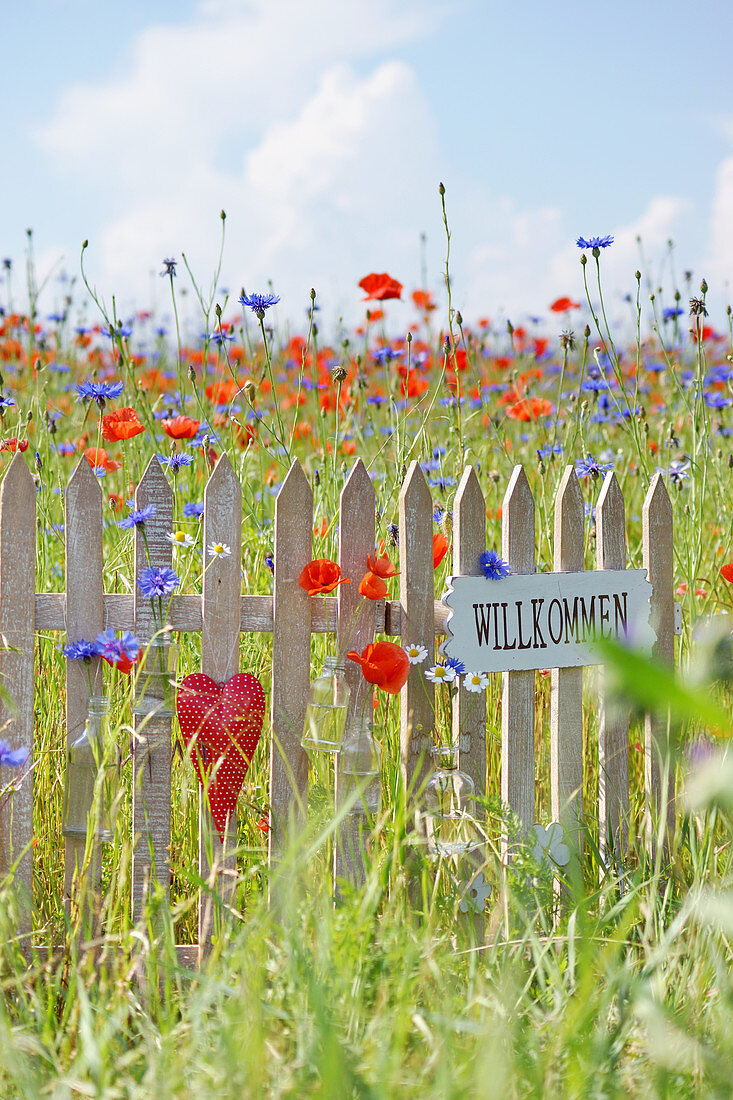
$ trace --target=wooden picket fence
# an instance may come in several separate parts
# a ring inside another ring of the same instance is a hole
[[[294,462],[275,500],[273,595],[241,595],[241,486],[226,455],[222,455],[210,476],[204,493],[203,544],[226,542],[233,552],[204,570],[201,595],[172,595],[167,619],[175,631],[201,632],[201,670],[220,683],[238,671],[241,632],[266,632],[272,635],[269,858],[275,863],[292,823],[302,817],[307,800],[308,759],[300,744],[311,673],[311,636],[348,624],[349,648],[360,650],[380,632],[434,650],[437,636],[445,631],[446,608],[434,598],[433,501],[418,462],[411,464],[399,496],[400,598],[362,606],[357,583],[343,584],[335,596],[313,599],[298,585],[301,570],[313,557],[313,493],[300,463]],[[0,488],[0,630],[9,648],[2,655],[2,681],[16,707],[2,713],[6,739],[34,751],[35,632],[64,631],[68,642],[93,637],[103,628],[129,629],[145,640],[155,632],[150,601],[140,595],[136,580],[143,568],[171,566],[172,491],[156,458],[152,458],[136,490],[135,507],[155,504],[156,512],[135,537],[135,573],[132,595],[103,592],[102,490],[86,459],[79,462],[66,490],[66,593],[35,593],[36,487],[23,457],[16,453]],[[168,890],[171,825],[171,719],[133,717],[133,908],[139,914],[152,875]],[[500,797],[528,827],[535,821],[535,672],[503,673]],[[552,671],[551,706],[551,793],[553,818],[572,824],[582,815],[582,668]],[[653,587],[651,622],[657,634],[654,657],[671,665],[674,661],[673,542],[671,505],[661,475],[654,476],[643,507],[643,563]],[[607,707],[603,680],[599,691],[599,816],[602,848],[623,847],[629,796],[628,723]],[[357,460],[340,496],[338,560],[344,577],[360,579],[375,545],[375,491],[362,460]],[[429,768],[427,751],[435,724],[433,687],[415,667],[401,695],[401,755],[405,789],[415,789]],[[15,866],[16,883],[31,897],[33,876],[33,772],[0,812],[0,872]],[[516,574],[535,570],[535,503],[523,469],[517,466],[502,501],[502,555]],[[453,506],[453,573],[478,574],[478,557],[486,547],[486,506],[477,476],[470,466],[464,472]],[[568,466],[555,498],[554,570],[584,569],[584,501],[574,470]],[[487,788],[486,699],[459,692],[454,701],[453,734],[460,747],[460,763],[482,794]],[[596,510],[597,569],[626,568],[625,504],[616,476],[607,474]],[[232,891],[236,823],[223,846],[211,831],[205,809],[200,815],[200,874],[226,899]],[[83,729],[90,690],[86,669],[69,660],[66,672],[67,738],[70,744]],[[669,822],[674,817],[674,787],[662,793],[656,718],[646,722],[645,781],[650,805],[665,806]],[[347,723],[372,704],[372,690],[356,664],[346,662],[351,694]],[[352,844],[337,845],[337,873],[357,879],[364,871]],[[210,912],[201,904],[198,947],[179,948],[182,962],[194,962],[210,938]],[[66,894],[81,852],[79,842],[66,841]],[[92,665],[92,686],[102,684],[98,661]],[[14,776],[0,769],[0,788]],[[492,791],[499,777],[489,776]]]

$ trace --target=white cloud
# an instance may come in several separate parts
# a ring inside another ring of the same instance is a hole
[[[58,169],[106,197],[107,213],[100,226],[90,226],[87,266],[102,296],[149,306],[152,286],[165,307],[165,284],[150,276],[164,257],[186,255],[199,281],[208,287],[217,264],[221,208],[227,211],[225,257],[221,281],[237,298],[240,286],[263,291],[271,278],[287,315],[301,321],[313,285],[327,308],[326,326],[340,310],[350,322],[361,308],[356,282],[370,270],[386,270],[411,287],[419,281],[419,234],[428,232],[429,284],[440,286],[444,241],[437,186],[446,166],[455,304],[469,317],[504,309],[513,317],[527,311],[543,313],[556,295],[581,293],[580,269],[566,213],[550,205],[526,209],[452,167],[456,151],[441,146],[427,99],[411,66],[389,58],[390,51],[422,37],[438,26],[451,6],[396,0],[201,0],[192,21],[173,27],[149,27],[137,37],[128,62],[101,85],[68,88],[36,138]],[[603,255],[605,285],[632,290],[639,234],[650,254],[661,250],[687,208],[679,197],[656,197],[633,223],[615,230],[616,244]],[[721,241],[733,241],[733,160],[720,178],[717,212]],[[395,319],[411,321],[410,307],[393,304],[389,311]],[[186,281],[181,265],[177,288]],[[587,231],[615,231],[602,225]]]
[[[733,279],[733,157],[727,157],[721,164],[716,174],[714,195],[711,209],[709,241],[703,272],[712,289],[725,288],[724,298],[726,303],[730,301],[730,284]]]

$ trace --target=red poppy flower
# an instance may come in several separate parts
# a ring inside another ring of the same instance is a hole
[[[140,421],[133,407],[125,407],[105,414],[101,417],[102,435],[105,440],[111,442],[116,442],[129,439],[145,431],[145,426]]]
[[[449,547],[448,541],[445,535],[441,533],[436,533],[433,537],[433,560],[434,570],[438,566],[445,556]]]
[[[394,643],[381,641],[368,644],[359,655],[354,651],[347,653],[347,657],[360,665],[365,679],[370,683],[391,694],[397,694],[407,681],[410,671],[410,663],[404,649]]]
[[[437,306],[432,300],[432,294],[430,291],[418,290],[413,290],[411,297],[416,307],[427,312],[435,310]]]
[[[373,600],[378,600],[384,598],[387,594],[387,587],[382,577],[368,570],[364,575],[359,585],[359,591],[360,595]]]
[[[123,655],[118,659],[114,661],[103,655],[103,659],[112,667],[121,673],[126,675],[130,673],[135,664],[129,657]]]
[[[181,415],[171,419],[162,419],[161,424],[165,433],[174,439],[192,439],[196,436],[201,422],[187,416]]]
[[[377,300],[400,299],[403,288],[402,284],[385,273],[378,274],[371,273],[358,282],[359,287],[366,292],[365,300]]]
[[[9,451],[14,452],[18,450],[25,452],[29,445],[29,441],[25,439],[19,441],[16,436],[0,442],[0,451]]]
[[[550,401],[546,399],[534,397],[529,399],[524,399],[507,408],[507,418],[523,421],[528,421],[535,420],[552,414],[552,406]]]
[[[368,566],[370,571],[380,577],[386,578],[398,575],[398,571],[396,571],[393,564],[387,555],[383,555],[374,559],[369,554],[367,557]]]
[[[575,302],[570,298],[566,296],[563,296],[556,299],[549,307],[552,312],[560,313],[580,308],[580,303]]]
[[[113,472],[122,467],[121,463],[114,461],[108,457],[106,450],[89,447],[84,452],[84,456],[93,468],[103,467],[107,473]]]
[[[733,563],[726,563],[721,567],[720,572],[722,577],[727,581],[733,584]]]
[[[345,583],[347,579],[341,577],[340,567],[334,562],[327,559],[316,559],[307,564],[300,574],[299,581],[300,586],[306,590],[309,595],[326,594],[332,591],[341,583]]]

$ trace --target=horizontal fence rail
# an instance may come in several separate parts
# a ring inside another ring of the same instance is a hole
[[[239,639],[244,632],[272,635],[269,859],[276,863],[289,832],[302,821],[307,799],[308,759],[300,744],[311,671],[311,635],[347,633],[349,648],[360,650],[380,633],[426,647],[431,664],[437,638],[445,634],[448,609],[434,597],[433,504],[425,477],[417,461],[409,468],[399,496],[400,599],[375,601],[358,614],[358,582],[375,547],[375,492],[363,462],[358,459],[340,495],[338,560],[343,574],[354,581],[326,598],[311,599],[297,581],[313,554],[313,494],[301,465],[294,462],[275,500],[273,594],[241,595],[241,487],[226,454],[212,471],[204,495],[204,544],[226,542],[232,555],[206,563],[201,595],[172,595],[165,619],[174,631],[202,633],[201,671],[221,683],[239,670]],[[34,750],[34,633],[64,631],[68,642],[95,637],[101,629],[133,630],[144,643],[160,629],[150,600],[140,594],[137,582],[144,567],[171,565],[172,491],[157,460],[152,458],[136,491],[135,508],[155,504],[155,515],[135,534],[133,594],[103,592],[102,490],[86,459],[79,462],[66,491],[66,590],[62,593],[35,593],[36,499],[34,482],[20,453],[15,454],[0,488],[0,630],[9,648],[1,655],[0,674],[14,708],[2,702],[0,716],[11,744]],[[153,878],[168,891],[171,829],[171,716],[133,717],[133,908],[138,915]],[[583,668],[552,669],[550,711],[551,807],[577,854],[581,842],[583,769]],[[535,821],[535,671],[503,672],[500,791],[503,802],[527,829]],[[673,540],[671,505],[660,473],[652,480],[643,508],[643,563],[652,585],[651,623],[656,632],[655,658],[670,665],[674,663]],[[628,718],[608,706],[606,683],[601,677],[599,692],[599,823],[602,854],[620,856],[626,844],[629,797]],[[428,746],[435,727],[434,689],[415,665],[401,694],[401,759],[406,790],[415,790],[427,773]],[[453,512],[453,575],[480,575],[479,556],[486,547],[486,504],[475,469],[466,468],[456,493]],[[525,472],[516,466],[502,505],[502,554],[516,575],[535,572],[535,503]],[[17,885],[31,896],[33,771],[0,811],[0,872],[15,867]],[[585,506],[574,468],[566,468],[554,504],[554,570],[574,573],[584,569]],[[467,700],[462,690],[453,699],[452,729],[462,768],[471,775],[480,794],[499,787],[498,776],[486,776],[486,695]],[[627,567],[625,502],[614,472],[606,475],[596,514],[597,570]],[[221,844],[203,799],[200,804],[199,872],[226,903],[235,880],[236,820]],[[645,739],[645,786],[650,810],[664,806],[669,826],[674,820],[674,785],[663,791],[662,728],[657,718],[648,718]],[[83,728],[90,694],[101,687],[98,657],[89,669],[67,662],[66,734],[69,745]],[[347,823],[336,847],[335,877],[361,881],[365,872],[353,823]],[[347,724],[372,703],[372,688],[350,661],[346,674],[351,690]],[[213,931],[211,910],[200,904],[198,945],[179,949],[182,961],[191,961],[207,950]],[[65,891],[69,898],[84,844],[65,841]],[[25,916],[25,932],[33,927],[30,910]],[[0,787],[12,777],[0,769]]]

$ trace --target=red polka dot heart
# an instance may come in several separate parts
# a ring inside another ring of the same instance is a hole
[[[208,784],[208,800],[213,820],[223,843],[228,818],[234,815],[237,799],[261,734],[265,710],[265,695],[259,680],[251,674],[237,673],[222,685],[200,672],[185,677],[180,684],[176,702],[176,709],[182,736],[188,748],[202,788]]]

